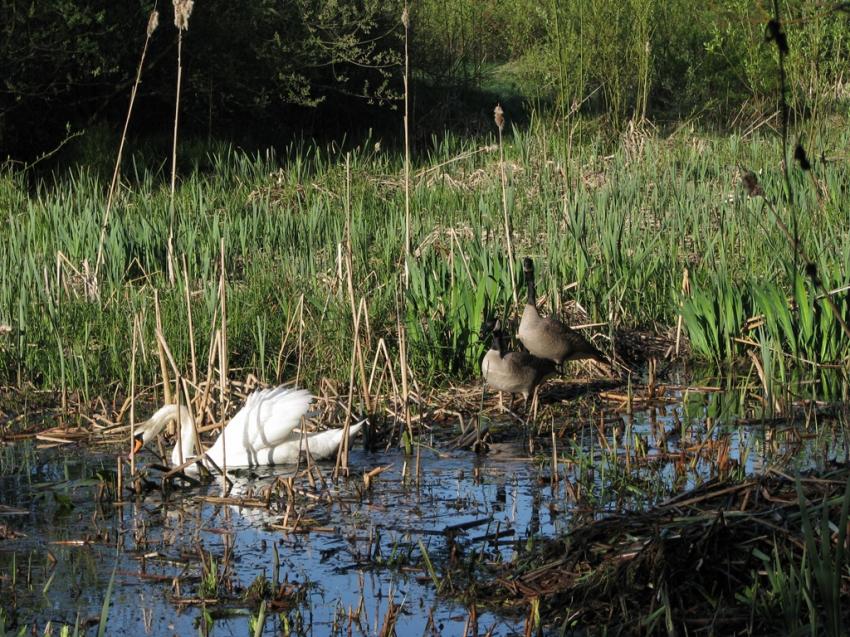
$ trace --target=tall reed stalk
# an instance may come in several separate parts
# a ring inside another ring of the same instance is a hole
[[[174,12],[174,23],[178,30],[177,65],[177,71],[172,149],[169,212],[169,228],[167,248],[167,265],[169,282],[173,286],[175,279],[175,273],[174,232],[176,220],[175,198],[176,184],[177,152],[178,129],[182,76],[182,48],[183,32],[188,30],[189,20],[194,4],[193,0],[173,0]]]
[[[519,308],[516,282],[515,261],[513,251],[512,229],[509,212],[507,194],[507,178],[503,146],[504,112],[500,104],[497,104],[494,110],[494,119],[498,132],[499,161],[501,192],[501,199],[504,223],[504,229],[509,263],[513,302],[515,308]]]
[[[131,92],[129,105],[123,128],[113,172],[107,196],[107,200],[101,225],[94,271],[94,286],[98,285],[98,273],[103,261],[103,251],[110,214],[118,181],[122,159],[130,121],[150,40],[159,23],[159,12],[154,9],[149,16],[146,31],[146,35],[134,83]]]
[[[408,262],[411,256],[411,239],[410,190],[410,154],[409,131],[409,11],[407,2],[405,2],[402,14],[402,21],[405,33],[404,40],[404,74],[403,78],[404,98],[404,192],[405,218],[405,250],[404,281],[405,289],[409,283],[409,267]]]

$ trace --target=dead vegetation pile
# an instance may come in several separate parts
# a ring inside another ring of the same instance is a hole
[[[608,634],[764,634],[814,628],[819,633],[832,624],[840,631],[850,624],[850,579],[846,563],[847,511],[850,500],[850,467],[842,466],[825,473],[795,478],[776,471],[735,484],[715,481],[678,496],[649,511],[606,517],[578,527],[563,538],[540,541],[531,553],[497,567],[479,584],[481,597],[495,603],[527,607],[546,624],[569,630],[606,628]]]

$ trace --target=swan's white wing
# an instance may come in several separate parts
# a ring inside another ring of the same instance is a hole
[[[325,431],[307,434],[304,446],[308,448],[313,458],[318,459],[328,458],[336,454],[339,447],[343,439],[344,429],[330,429]],[[351,425],[349,429],[349,439],[357,434],[365,421]]]
[[[245,404],[228,424],[223,433],[210,450],[210,454],[217,462],[222,453],[222,443],[226,446],[227,465],[244,465],[267,464],[262,458],[262,451],[275,447],[286,441],[303,416],[307,411],[312,400],[312,396],[308,390],[278,387],[270,389],[257,391],[248,397]]]
[[[248,448],[231,446],[227,448],[227,463],[229,467],[242,466],[264,466],[293,464],[297,462],[302,449],[308,449],[315,460],[332,457],[336,453],[343,438],[343,429],[331,429],[325,431],[305,434],[303,441],[300,434],[294,433],[286,440],[276,445],[262,448]],[[210,451],[210,457],[221,466],[221,445],[217,443]],[[350,426],[350,438],[360,432],[363,422]]]
[[[330,429],[325,431],[305,434],[302,441],[300,434],[293,434],[289,439],[278,445],[258,451],[254,463],[265,465],[276,465],[289,464],[297,462],[301,449],[308,449],[313,458],[317,460],[328,458],[335,455],[343,438],[344,429]],[[349,437],[356,435],[362,427],[362,422],[350,426]]]

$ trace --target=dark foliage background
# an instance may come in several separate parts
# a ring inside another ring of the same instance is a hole
[[[773,2],[727,0],[693,3],[686,0],[566,0],[502,2],[494,0],[417,0],[411,4],[412,121],[415,143],[447,128],[474,133],[489,130],[493,102],[513,102],[507,112],[517,119],[525,102],[563,118],[578,106],[615,133],[631,120],[698,121],[715,125],[749,125],[775,112],[778,74],[775,50],[765,39],[765,26],[774,11]],[[184,83],[181,99],[181,137],[219,140],[247,146],[277,145],[300,135],[338,138],[343,134],[360,137],[369,128],[396,137],[402,125],[399,111],[403,62],[402,0],[257,0],[241,3],[218,0],[198,0],[183,40]],[[149,12],[160,10],[160,26],[152,38],[131,131],[131,140],[168,140],[174,108],[177,36],[171,2],[86,0],[0,1],[0,157],[26,161],[57,147],[70,134],[86,130],[89,139],[98,138],[92,127],[119,130],[143,45]],[[795,117],[847,112],[850,47],[850,13],[845,4],[786,0],[779,4],[788,38],[788,98]]]
[[[393,103],[399,87],[400,11],[391,1],[262,0],[240,3],[218,0],[200,0],[195,6],[183,46],[184,73],[180,115],[188,133],[264,137],[268,142],[294,129],[315,128],[317,116],[342,128],[348,119]],[[0,1],[0,150],[3,156],[30,157],[55,145],[67,133],[104,121],[120,121],[126,111],[127,101],[142,49],[152,3],[93,0],[34,3],[5,0]],[[160,25],[151,40],[133,124],[135,134],[167,133],[174,108],[177,36],[171,3],[159,3]]]

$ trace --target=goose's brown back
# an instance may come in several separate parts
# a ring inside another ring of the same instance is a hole
[[[528,299],[523,311],[517,335],[524,346],[534,356],[549,360],[559,365],[569,360],[594,359],[607,364],[607,360],[602,353],[580,334],[556,319],[541,317],[536,306],[536,291],[533,260],[527,256],[523,261],[523,269],[528,295]]]
[[[490,348],[482,361],[482,374],[488,385],[497,390],[522,394],[525,399],[529,398],[539,384],[555,372],[555,367],[552,361],[539,358],[525,352],[508,352],[503,355],[497,350]]]
[[[607,364],[606,359],[603,354],[579,333],[557,320],[549,317],[544,318],[540,316],[535,306],[526,303],[521,319],[517,336],[527,350],[536,357],[547,359],[559,365],[570,360],[593,359]]]

